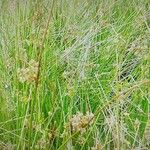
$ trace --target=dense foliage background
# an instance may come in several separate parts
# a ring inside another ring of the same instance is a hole
[[[1,0],[0,3],[0,149],[5,150],[25,150],[29,149],[62,150],[120,150],[150,150],[150,62],[150,0],[34,0]]]

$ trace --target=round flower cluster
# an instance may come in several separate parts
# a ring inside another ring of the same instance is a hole
[[[27,67],[25,68],[19,68],[17,72],[18,73],[18,77],[19,81],[23,83],[26,82],[26,81],[30,83],[34,82],[37,78],[38,70],[39,63],[34,60],[30,60]]]
[[[87,126],[92,124],[92,120],[94,116],[94,114],[89,112],[86,112],[86,115],[81,114],[83,113],[78,112],[76,115],[72,115],[74,116],[70,119],[70,123],[73,131],[78,131],[82,133],[83,133],[87,130],[86,129]]]
[[[92,150],[102,150],[102,146],[98,143],[97,142],[95,146],[90,149]]]

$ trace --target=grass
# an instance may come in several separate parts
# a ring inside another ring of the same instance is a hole
[[[150,70],[150,0],[38,0],[1,0],[0,3],[0,103],[0,150],[32,150],[36,149],[53,150],[131,150],[146,150],[150,149]]]

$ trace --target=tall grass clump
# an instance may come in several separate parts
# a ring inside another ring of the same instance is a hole
[[[150,0],[0,0],[0,150],[71,150],[150,150]]]

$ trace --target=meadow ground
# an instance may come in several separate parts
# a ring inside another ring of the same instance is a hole
[[[35,149],[54,150],[150,150],[150,0],[34,0],[0,0],[0,150],[37,150]]]

